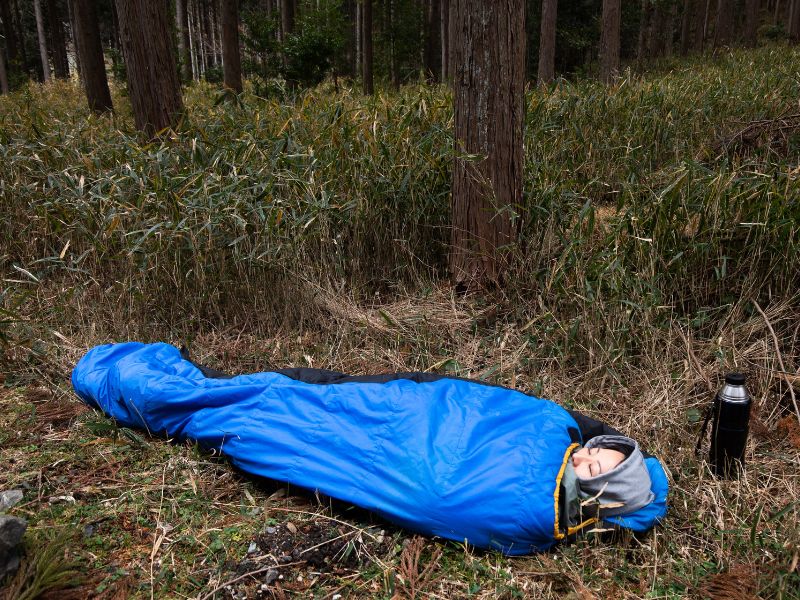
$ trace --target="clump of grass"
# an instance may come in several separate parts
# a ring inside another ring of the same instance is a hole
[[[80,586],[83,578],[80,567],[74,560],[68,557],[67,543],[69,539],[55,535],[40,535],[33,540],[29,530],[25,543],[26,555],[21,562],[19,570],[8,583],[3,598],[7,600],[35,600],[47,592]]]

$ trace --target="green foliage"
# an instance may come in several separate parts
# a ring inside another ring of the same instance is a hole
[[[243,11],[242,18],[247,27],[242,41],[249,51],[246,55],[252,55],[257,58],[248,58],[243,65],[246,73],[257,76],[257,94],[268,96],[282,90],[271,82],[278,76],[289,82],[307,87],[318,85],[335,66],[335,57],[340,56],[345,43],[345,32],[347,28],[341,0],[322,0],[318,2],[301,3],[300,15],[295,25],[295,31],[281,42],[277,41],[277,32],[280,28],[277,13],[268,15],[259,10]]]

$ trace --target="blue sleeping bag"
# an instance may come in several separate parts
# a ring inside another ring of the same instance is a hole
[[[579,426],[573,414],[554,403],[502,387],[467,380],[420,374],[354,378],[328,371],[296,370],[257,373],[227,378],[211,378],[170,344],[124,343],[95,347],[80,360],[72,373],[73,388],[84,401],[104,412],[123,426],[142,428],[155,435],[192,440],[226,455],[235,466],[248,473],[298,485],[368,509],[408,529],[514,555],[546,549],[574,532],[561,527],[558,512],[559,487],[568,457],[582,440]],[[635,530],[647,530],[666,513],[667,479],[657,458],[647,457],[656,500],[635,513],[612,519],[617,525]]]

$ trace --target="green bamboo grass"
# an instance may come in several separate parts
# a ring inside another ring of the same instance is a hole
[[[452,100],[447,88],[411,87],[370,98],[324,85],[291,99],[262,99],[247,92],[240,103],[217,103],[213,87],[199,84],[185,90],[187,113],[177,133],[145,142],[135,131],[124,99],[116,100],[121,112],[111,118],[89,114],[77,84],[56,82],[0,98],[0,264],[5,278],[0,333],[19,337],[16,315],[35,322],[80,326],[92,304],[119,297],[119,318],[222,324],[250,311],[282,319],[293,310],[312,320],[300,281],[351,294],[357,300],[400,287],[420,289],[446,276],[452,149]],[[507,264],[506,298],[520,320],[548,309],[559,322],[563,337],[550,350],[580,358],[600,353],[613,361],[634,356],[648,343],[648,330],[677,318],[707,333],[745,299],[790,297],[797,284],[800,139],[790,136],[785,149],[757,148],[746,156],[714,151],[716,140],[750,120],[777,117],[792,109],[800,92],[800,52],[782,45],[674,63],[643,77],[628,74],[610,88],[591,81],[566,82],[528,92],[524,195],[517,207],[520,234]]]

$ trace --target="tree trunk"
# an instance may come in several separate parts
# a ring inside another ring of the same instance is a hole
[[[542,7],[538,64],[538,70],[537,77],[539,85],[546,85],[553,81],[555,74],[555,47],[557,15],[557,8],[558,0],[542,0]]]
[[[430,84],[440,81],[440,65],[436,64],[440,56],[440,11],[439,0],[427,0],[426,11],[424,70],[426,78]]]
[[[745,45],[749,47],[756,47],[757,43],[757,35],[759,23],[760,9],[760,0],[746,0],[745,15],[745,26],[744,31]]]
[[[515,240],[515,209],[522,201],[525,53],[524,0],[510,0],[500,3],[490,3],[483,0],[455,0],[451,5],[453,43],[454,119],[455,156],[453,173],[451,246],[449,260],[452,277],[457,288],[469,290],[502,283],[504,249]],[[478,159],[461,157],[476,154]]]
[[[685,56],[689,53],[691,38],[691,26],[694,8],[694,4],[693,0],[684,0],[683,7],[681,24],[680,47],[680,52],[681,56]]]
[[[717,19],[716,23],[714,44],[715,48],[726,46],[730,46],[733,37],[734,21],[734,0],[719,0],[718,4]]]
[[[640,17],[639,31],[637,49],[637,62],[642,63],[647,56],[650,45],[650,34],[653,10],[653,6],[650,0],[643,0]]]
[[[286,41],[286,36],[294,31],[295,11],[294,0],[280,0],[281,22],[282,41]]]
[[[82,69],[80,61],[80,55],[78,50],[77,33],[78,27],[77,27],[74,13],[72,0],[67,0],[68,15],[70,26],[71,35],[75,52],[74,56],[75,60],[75,68],[79,79],[83,85]]]
[[[0,94],[9,94],[9,88],[8,79],[5,60],[5,55],[2,46],[0,46]]]
[[[42,76],[44,82],[49,82],[51,77],[46,38],[46,31],[43,14],[41,7],[41,0],[34,0],[34,4],[35,18],[37,27],[38,43],[42,68]]]
[[[116,0],[128,78],[128,88],[136,126],[150,136],[168,127],[175,127],[183,109],[180,85],[172,44],[172,38],[168,10],[166,2],[147,0]]]
[[[705,47],[705,43],[708,38],[710,20],[711,16],[711,8],[712,0],[706,0],[703,23],[702,32],[702,40],[701,47]]]
[[[665,18],[664,10],[659,4],[655,4],[653,10],[650,21],[648,47],[648,55],[652,58],[660,57],[663,53],[663,31]]]
[[[222,0],[222,34],[224,81],[225,86],[238,93],[242,92],[241,64],[239,46],[239,25],[238,0]]]
[[[363,23],[362,14],[362,0],[356,0],[355,7],[355,25],[354,29],[355,39],[355,74],[356,78],[363,76],[363,64],[362,51],[363,47],[362,42]]]
[[[27,70],[28,63],[25,46],[25,37],[24,33],[25,31],[18,0],[14,0],[13,6],[15,18],[15,29],[18,46],[19,56],[19,63],[21,66],[22,70]]]
[[[675,22],[677,15],[677,4],[672,4],[665,12],[663,32],[663,54],[668,57],[673,56],[675,31]]]
[[[363,0],[363,58],[364,62],[363,67],[363,88],[365,96],[374,94],[373,67],[373,63],[372,0]]]
[[[74,22],[74,30],[73,34],[78,62],[81,67],[81,75],[89,106],[92,111],[99,113],[114,110],[109,90],[94,0],[71,0],[71,4]]]
[[[450,19],[449,14],[450,8],[449,6],[450,0],[440,0],[440,34],[441,56],[441,77],[442,81],[447,81],[450,77],[450,53],[449,49],[450,41],[450,34],[449,25]]]
[[[621,14],[621,0],[604,0],[602,14],[602,30],[600,48],[600,80],[605,83],[611,83],[618,74],[620,65],[620,36]]]
[[[55,77],[62,79],[69,78],[69,70],[65,37],[64,32],[63,22],[56,0],[47,0],[47,17],[50,27],[51,50]]]
[[[9,64],[9,71],[14,67],[10,64],[17,60],[18,56],[17,38],[13,23],[10,5],[10,0],[0,0],[0,17],[3,23],[3,30]]]
[[[791,0],[789,16],[788,31],[790,43],[794,45],[800,43],[800,0]]]
[[[190,52],[190,46],[188,20],[187,0],[176,0],[176,17],[178,32],[178,40],[179,58],[181,69],[182,77],[184,81],[190,81],[192,78],[192,62]]]

